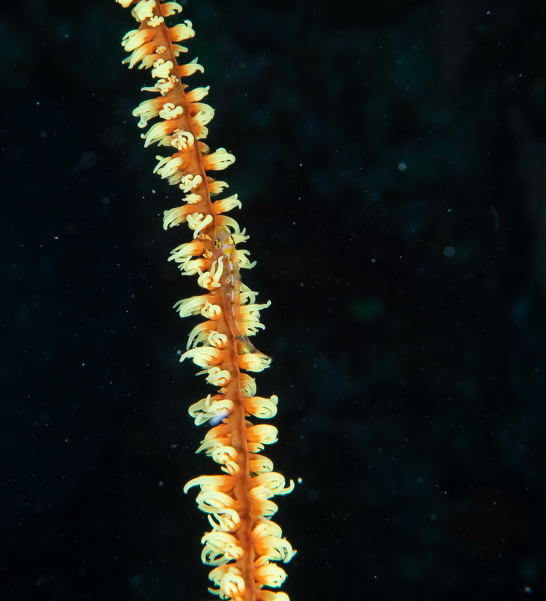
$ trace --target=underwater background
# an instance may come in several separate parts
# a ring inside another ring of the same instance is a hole
[[[545,447],[546,343],[546,3],[533,0],[486,2],[482,0],[333,2],[193,0],[182,4],[198,35],[185,44],[206,70],[188,80],[191,86],[211,85],[208,101],[216,110],[207,143],[234,153],[238,161],[223,175],[244,206],[234,217],[251,236],[246,246],[259,264],[242,278],[273,306],[261,314],[266,330],[255,339],[256,346],[275,358],[270,369],[256,377],[259,395],[279,395],[279,442],[267,451],[284,477],[298,481],[294,493],[280,500],[277,521],[298,553],[288,566],[284,589],[293,601],[360,598],[378,601],[546,599],[546,452]],[[0,599],[7,601],[147,601],[207,599],[208,569],[200,563],[200,540],[209,523],[182,488],[194,476],[219,470],[208,458],[194,454],[207,426],[195,427],[186,409],[211,391],[191,362],[177,363],[196,318],[181,321],[171,306],[200,292],[193,278],[182,278],[168,258],[171,249],[190,238],[185,227],[162,231],[162,212],[179,204],[182,194],[152,173],[158,148],[144,149],[132,110],[149,95],[138,90],[151,83],[149,72],[126,69],[120,38],[136,25],[128,12],[112,1],[23,0],[6,4],[0,16],[1,190],[0,251],[1,504]]]

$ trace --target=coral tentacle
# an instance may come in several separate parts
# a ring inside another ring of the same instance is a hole
[[[124,35],[122,44],[129,55],[124,61],[130,68],[149,69],[155,85],[141,89],[157,95],[141,103],[133,112],[140,128],[149,128],[142,135],[145,147],[154,144],[171,149],[171,154],[158,155],[154,172],[171,185],[177,186],[184,194],[181,205],[164,212],[163,228],[167,229],[186,223],[192,232],[192,239],[174,248],[169,259],[178,265],[183,275],[196,275],[198,284],[206,293],[179,301],[174,307],[182,317],[201,315],[205,320],[191,330],[186,350],[179,360],[191,359],[200,368],[208,383],[218,389],[190,407],[189,412],[197,425],[212,423],[197,452],[205,451],[221,468],[221,474],[195,478],[186,484],[184,492],[198,486],[197,505],[208,514],[212,530],[203,536],[202,561],[214,567],[209,576],[214,585],[210,591],[232,601],[288,601],[288,595],[263,588],[278,588],[287,576],[275,562],[289,562],[295,552],[271,517],[277,512],[277,505],[270,500],[273,496],[287,494],[294,489],[293,481],[286,487],[285,477],[273,470],[273,463],[258,452],[277,441],[277,429],[266,424],[254,425],[247,420],[248,415],[267,420],[276,414],[278,397],[263,398],[256,396],[256,381],[243,371],[258,372],[270,367],[271,359],[256,349],[248,339],[263,327],[259,313],[271,303],[256,304],[256,295],[241,282],[240,268],[251,268],[256,264],[248,259],[248,252],[235,247],[249,238],[235,220],[224,213],[242,206],[236,194],[212,203],[211,197],[221,193],[227,184],[212,178],[209,172],[224,170],[236,160],[224,147],[211,153],[204,141],[215,110],[201,101],[208,94],[209,87],[197,87],[190,91],[181,80],[205,69],[195,59],[180,65],[176,58],[188,50],[177,43],[196,36],[190,20],[168,27],[164,19],[183,11],[179,3],[154,0],[115,0],[124,7],[132,9],[132,15],[140,26]]]

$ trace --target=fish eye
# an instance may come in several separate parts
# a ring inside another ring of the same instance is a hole
[[[213,243],[215,248],[219,248],[220,244],[219,240],[220,239],[216,238]]]

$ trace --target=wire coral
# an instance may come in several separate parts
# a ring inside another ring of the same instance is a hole
[[[280,587],[286,578],[284,570],[274,562],[289,562],[295,552],[271,518],[278,510],[271,498],[291,492],[295,484],[287,486],[282,475],[273,471],[272,461],[260,454],[265,445],[277,442],[277,428],[264,424],[255,425],[247,420],[248,415],[263,419],[274,417],[277,409],[277,397],[264,398],[257,396],[255,379],[243,372],[259,372],[269,367],[271,359],[256,349],[248,339],[261,329],[260,312],[270,304],[256,304],[256,294],[241,282],[240,269],[253,267],[246,250],[236,249],[249,238],[235,220],[224,214],[241,206],[236,194],[214,202],[210,200],[228,187],[227,183],[213,178],[209,173],[223,170],[234,162],[235,157],[222,147],[212,153],[204,142],[214,110],[202,101],[210,88],[202,87],[189,91],[181,80],[204,68],[195,60],[179,65],[176,58],[188,50],[179,44],[195,36],[191,20],[168,28],[164,19],[183,11],[179,3],[154,0],[115,0],[125,8],[132,7],[132,15],[141,26],[125,35],[121,44],[130,55],[123,61],[131,68],[150,69],[155,85],[141,89],[157,95],[141,103],[133,112],[140,128],[146,128],[151,120],[159,118],[142,136],[145,146],[156,145],[170,149],[168,156],[158,156],[154,172],[182,191],[184,204],[164,212],[164,229],[186,223],[193,233],[192,240],[174,248],[169,259],[177,264],[184,275],[195,275],[204,294],[179,301],[174,305],[180,316],[200,315],[206,320],[193,328],[181,360],[190,359],[201,368],[207,382],[218,389],[190,407],[189,411],[197,426],[211,421],[217,424],[208,431],[197,452],[203,451],[221,466],[222,474],[195,478],[186,484],[184,491],[198,486],[197,505],[207,514],[212,530],[203,536],[202,562],[214,567],[209,576],[215,586],[208,591],[235,601],[288,601],[287,594],[270,590]]]

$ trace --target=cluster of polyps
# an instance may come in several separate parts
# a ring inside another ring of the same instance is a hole
[[[142,136],[146,146],[154,144],[170,148],[173,153],[167,157],[159,156],[155,172],[184,193],[184,205],[164,212],[164,229],[184,223],[193,231],[193,240],[174,249],[170,259],[178,264],[184,275],[198,275],[198,284],[208,292],[179,302],[175,306],[181,317],[200,314],[207,320],[193,329],[181,360],[189,358],[202,369],[208,383],[219,389],[216,395],[209,395],[191,407],[190,412],[197,425],[212,422],[217,424],[208,431],[198,451],[203,451],[221,466],[222,475],[199,477],[189,482],[183,490],[199,485],[198,507],[208,514],[212,530],[203,537],[203,563],[215,566],[209,576],[217,588],[208,589],[222,598],[237,601],[286,601],[289,596],[263,587],[278,588],[287,576],[275,562],[288,562],[295,553],[279,528],[270,518],[278,511],[270,498],[290,492],[294,485],[286,487],[284,476],[273,471],[272,461],[259,454],[266,444],[277,442],[277,429],[269,425],[253,425],[246,419],[249,415],[266,420],[276,414],[277,397],[265,398],[256,396],[256,380],[240,370],[258,372],[268,367],[271,360],[244,341],[262,327],[258,312],[269,304],[256,305],[256,295],[240,282],[239,268],[252,268],[245,252],[234,247],[248,238],[235,221],[223,214],[241,204],[236,195],[211,203],[211,197],[221,193],[228,184],[211,178],[206,172],[223,170],[236,159],[222,147],[212,154],[203,141],[215,110],[200,101],[208,94],[208,86],[187,91],[181,79],[204,69],[196,60],[180,66],[175,58],[188,50],[177,43],[195,36],[190,20],[168,29],[164,19],[183,10],[179,3],[154,0],[116,0],[124,7],[132,6],[132,14],[141,27],[124,35],[122,45],[131,55],[124,61],[131,67],[150,69],[156,84],[143,90],[156,93],[157,97],[145,101],[133,112],[143,129],[151,119],[160,118]],[[229,237],[229,258],[214,251],[217,231]]]

